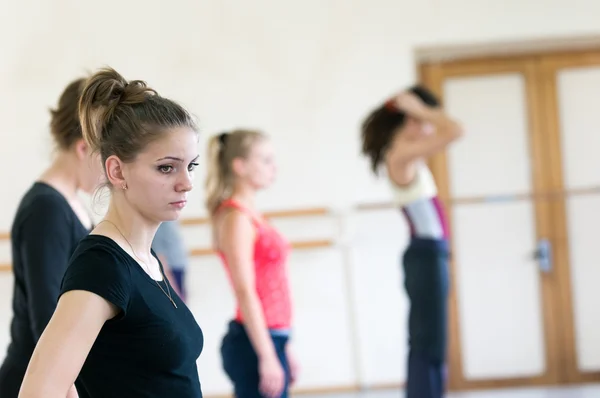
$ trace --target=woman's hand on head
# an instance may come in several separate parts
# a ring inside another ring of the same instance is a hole
[[[402,92],[395,97],[393,101],[396,108],[401,111],[405,113],[418,119],[425,119],[427,113],[429,108],[419,97],[414,94],[410,92]]]

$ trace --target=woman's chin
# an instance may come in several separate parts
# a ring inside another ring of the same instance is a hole
[[[179,219],[181,214],[182,209],[172,209],[167,212],[161,215],[161,221],[166,222],[171,221],[175,221]]]

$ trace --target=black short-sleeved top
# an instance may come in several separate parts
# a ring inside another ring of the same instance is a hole
[[[63,281],[62,294],[74,290],[84,290],[97,294],[113,304],[120,310],[120,314],[104,324],[82,368],[76,385],[81,398],[125,397],[129,398],[154,397],[201,398],[202,394],[196,362],[203,348],[203,334],[193,315],[169,285],[172,297],[176,304],[176,309],[157,284],[128,253],[110,238],[98,235],[90,235],[82,239],[73,255]],[[159,281],[164,291],[169,280]]]
[[[54,312],[60,292],[62,280],[70,259],[80,240],[89,233],[73,210],[64,196],[48,184],[41,182],[35,182],[23,197],[20,203],[11,229],[12,259],[14,282],[12,305],[13,314],[10,330],[11,340],[3,367],[13,369],[13,375],[19,369],[21,379],[38,340]],[[4,383],[16,383],[20,386],[22,380],[7,380],[0,377],[0,386]]]

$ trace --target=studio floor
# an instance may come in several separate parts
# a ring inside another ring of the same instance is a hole
[[[600,384],[588,384],[579,386],[559,387],[537,388],[503,389],[501,390],[474,391],[448,394],[446,398],[600,398]],[[311,395],[310,398],[404,398],[404,393],[398,390],[379,390],[377,391],[366,391],[362,392],[327,395]]]

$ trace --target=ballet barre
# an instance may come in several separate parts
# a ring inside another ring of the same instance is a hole
[[[336,244],[333,240],[325,239],[323,240],[316,240],[298,241],[290,242],[290,246],[295,250],[312,249],[321,248],[332,247]],[[189,257],[195,257],[212,255],[216,254],[214,250],[210,248],[196,248],[189,251]]]
[[[331,210],[327,208],[322,208],[315,208],[299,209],[289,210],[267,211],[263,213],[263,216],[268,219],[279,218],[309,217],[312,216],[322,216],[331,214]],[[180,220],[180,224],[185,226],[206,224],[210,223],[210,219],[207,217],[191,217]]]
[[[330,209],[322,207],[314,208],[269,211],[262,213],[266,219],[324,216],[334,214]],[[337,243],[332,239],[321,239],[315,240],[294,241],[290,242],[292,249],[297,250],[314,249],[332,247]],[[191,217],[180,219],[181,226],[190,226],[208,224],[211,219],[204,217]],[[192,248],[188,253],[190,257],[194,257],[214,255],[215,253],[212,248]],[[9,263],[0,263],[0,272],[12,272],[12,265]],[[0,241],[5,240],[10,240],[10,234],[0,232]]]
[[[7,263],[0,263],[0,272],[9,272],[13,269],[12,268],[11,264]],[[10,235],[11,234],[7,233],[0,232],[0,241],[5,240],[10,240]]]
[[[442,202],[447,205],[481,204],[488,203],[502,203],[526,200],[555,200],[564,199],[570,196],[582,196],[587,195],[600,194],[600,186],[587,187],[549,191],[545,192],[529,192],[500,194],[452,198],[454,199],[441,198]],[[355,206],[356,210],[361,211],[376,210],[395,209],[399,206],[391,202],[376,202],[374,203],[366,203]]]
[[[323,216],[332,214],[331,210],[327,208],[320,208],[312,208],[288,210],[268,211],[263,213],[263,216],[268,219],[279,218],[310,217],[311,216]],[[180,225],[185,226],[208,224],[211,220],[207,217],[188,217],[180,220]],[[5,232],[0,232],[0,241],[10,239],[10,234]]]
[[[391,202],[376,202],[374,203],[368,203],[358,204],[355,208],[356,210],[361,211],[377,210],[396,209],[400,207],[396,204]]]
[[[290,242],[290,246],[295,250],[300,250],[333,247],[335,244],[334,240],[326,239],[321,240],[316,240],[298,241]],[[214,250],[210,248],[193,248],[188,253],[190,257],[196,257],[207,256],[216,254]],[[10,272],[12,268],[11,264],[0,264],[0,272]]]
[[[465,204],[488,203],[497,203],[527,200],[557,200],[564,199],[570,196],[582,196],[587,195],[600,194],[600,186],[568,189],[556,190],[544,192],[527,192],[508,194],[501,194],[473,197],[457,198],[447,201],[449,200],[442,199],[446,203],[451,203],[452,205]]]

